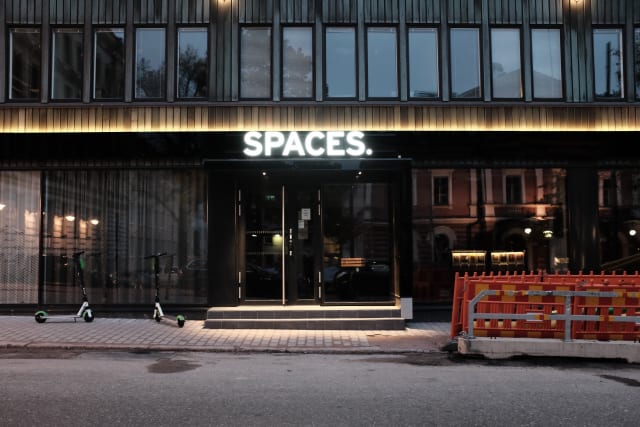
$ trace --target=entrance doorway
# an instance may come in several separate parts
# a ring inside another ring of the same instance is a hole
[[[394,301],[394,257],[391,184],[388,180],[365,180],[361,173],[346,176],[308,175],[304,178],[289,176],[272,176],[266,171],[259,179],[247,181],[241,186],[238,194],[240,241],[238,259],[240,267],[239,278],[243,302],[280,304],[389,303]]]

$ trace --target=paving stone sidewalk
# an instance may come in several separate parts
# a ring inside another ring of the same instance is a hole
[[[111,318],[97,318],[91,323],[70,320],[50,319],[44,324],[37,324],[32,316],[0,316],[0,348],[46,349],[125,350],[192,351],[285,352],[322,353],[382,353],[437,352],[449,342],[450,324],[445,322],[423,323],[408,323],[404,331],[299,330],[272,330],[268,329],[234,330],[204,329],[202,320],[188,320],[182,329],[168,319],[158,323],[151,319]]]

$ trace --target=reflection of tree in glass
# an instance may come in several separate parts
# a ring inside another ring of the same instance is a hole
[[[198,50],[189,44],[185,49],[180,52],[179,63],[178,97],[205,97],[207,94],[207,80],[208,76],[207,69],[206,57],[199,55]]]
[[[244,29],[242,35],[242,44],[241,85],[242,95],[248,97],[268,97],[270,93],[270,75],[271,71],[270,50],[270,32],[267,30],[260,30],[254,29],[250,30]]]
[[[158,98],[163,96],[164,76],[164,71],[165,65],[164,61],[156,68],[151,67],[151,61],[143,57],[138,60],[136,67],[136,98]]]
[[[283,72],[284,92],[284,96],[289,97],[311,97],[312,69],[312,60],[311,56],[307,54],[299,47],[293,46],[285,39],[284,54],[285,62]]]

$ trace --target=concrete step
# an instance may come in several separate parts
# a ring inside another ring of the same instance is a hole
[[[400,315],[400,308],[392,306],[355,307],[285,306],[260,306],[250,307],[245,306],[241,307],[219,307],[208,309],[205,328],[220,329],[285,329],[330,330],[405,330],[405,321]]]

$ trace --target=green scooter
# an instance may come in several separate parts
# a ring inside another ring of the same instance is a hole
[[[186,320],[184,315],[179,314],[174,317],[165,315],[162,308],[160,303],[159,290],[160,262],[160,258],[167,255],[167,252],[158,253],[147,256],[145,259],[152,259],[152,268],[154,276],[155,288],[155,301],[153,315],[153,317],[158,323],[166,317],[176,321],[178,327],[182,328],[184,325]]]

